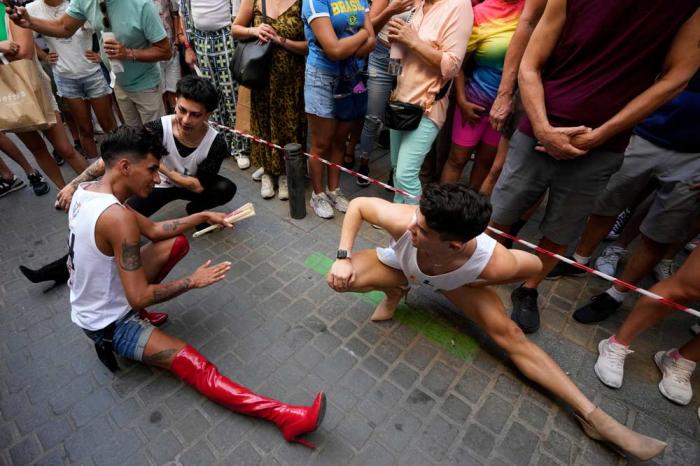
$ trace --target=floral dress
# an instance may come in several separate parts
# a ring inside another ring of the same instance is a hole
[[[303,95],[304,84],[305,56],[296,54],[273,44],[271,54],[270,73],[268,85],[261,89],[251,91],[251,127],[252,133],[268,141],[281,145],[296,142],[305,147],[306,131],[306,120]],[[291,6],[276,19],[268,17],[267,21],[281,37],[296,41],[305,41],[301,16],[301,0]],[[251,158],[254,165],[263,167],[267,175],[285,175],[285,169],[282,151],[259,144],[253,144],[251,148]],[[258,27],[262,22],[261,0],[254,0],[254,14],[253,25]]]

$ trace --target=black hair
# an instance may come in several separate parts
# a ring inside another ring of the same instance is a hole
[[[492,207],[486,196],[475,191],[463,183],[437,184],[433,183],[426,186],[419,204],[420,210],[430,228],[438,232],[442,241],[456,241],[467,242],[485,231],[492,213]]]
[[[159,160],[168,153],[167,149],[163,146],[161,138],[144,127],[121,126],[107,135],[100,146],[102,159],[107,166],[111,166],[115,162],[121,158],[127,158],[133,161],[145,160],[150,153]]]
[[[181,97],[204,105],[207,112],[212,112],[218,107],[219,101],[219,94],[215,86],[207,79],[193,75],[189,75],[182,78],[177,82],[176,89],[176,97]]]

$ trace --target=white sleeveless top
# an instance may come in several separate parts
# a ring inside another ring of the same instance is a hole
[[[210,148],[219,132],[210,127],[201,142],[195,150],[186,157],[182,157],[177,148],[172,128],[172,119],[176,116],[172,115],[167,115],[160,118],[163,128],[163,138],[162,142],[169,153],[162,159],[169,168],[185,176],[195,176],[199,165],[207,158]],[[177,186],[167,177],[160,172],[161,181],[155,188],[167,188]]]
[[[98,249],[95,239],[95,227],[98,219],[105,210],[114,204],[122,205],[114,195],[84,190],[90,183],[82,183],[73,196],[69,211],[69,254],[68,265],[70,276],[68,284],[70,289],[71,318],[74,323],[87,330],[100,330],[127,314],[130,309],[118,272],[114,257],[106,256]]]
[[[377,248],[378,259],[386,265],[403,271],[410,284],[425,285],[436,290],[452,290],[476,281],[490,260],[496,244],[495,240],[484,232],[476,237],[476,247],[471,257],[461,266],[453,271],[444,274],[431,276],[421,272],[417,262],[417,250],[412,244],[410,231],[406,231],[397,241],[392,240],[389,248]]]

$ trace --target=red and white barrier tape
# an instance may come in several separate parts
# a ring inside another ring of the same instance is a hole
[[[685,312],[700,318],[700,311],[685,306],[674,301],[618,279],[592,268],[574,261],[559,254],[554,253],[516,236],[511,235],[495,228],[489,226],[488,229],[500,236],[514,241],[540,253],[557,259],[612,283],[643,295],[660,302],[676,310]],[[331,167],[336,168],[355,177],[364,179],[371,183],[418,201],[418,197],[382,182],[354,171],[310,153],[303,152],[304,155],[312,159],[317,160]],[[212,126],[222,129],[252,140],[257,143],[263,144],[276,149],[284,151],[282,146],[267,141],[247,133],[221,125],[210,120]]]

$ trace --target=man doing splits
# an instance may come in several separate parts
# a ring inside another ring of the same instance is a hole
[[[310,446],[299,436],[317,429],[325,412],[325,396],[320,392],[311,406],[292,406],[256,394],[220,374],[215,366],[190,345],[157,329],[147,320],[140,317],[138,312],[147,306],[166,301],[192,289],[206,287],[223,279],[232,264],[225,262],[214,265],[207,261],[188,277],[167,283],[159,283],[189,249],[184,231],[204,222],[231,227],[225,220],[226,214],[206,211],[175,220],[155,223],[124,205],[125,201],[132,196],[147,197],[159,181],[160,158],[167,153],[159,138],[143,128],[123,127],[108,136],[102,144],[102,159],[105,165],[105,174],[100,181],[81,184],[73,196],[69,211],[69,254],[71,318],[94,341],[100,359],[113,371],[117,368],[113,353],[168,370],[212,400],[236,412],[268,420],[277,425],[286,440]],[[142,235],[152,241],[141,248],[139,242]]]
[[[623,426],[592,403],[562,370],[543,350],[527,339],[517,325],[509,319],[497,294],[485,285],[521,281],[539,272],[542,264],[537,257],[524,251],[508,250],[484,233],[491,214],[491,207],[486,198],[461,183],[441,185],[428,185],[418,207],[391,203],[377,198],[356,198],[350,204],[344,219],[337,258],[327,277],[330,287],[341,292],[366,292],[379,289],[388,295],[371,316],[373,320],[391,319],[407,285],[422,284],[439,291],[469,318],[482,328],[510,357],[523,374],[550,391],[572,407],[587,434],[594,439],[611,443],[617,448],[644,460],[655,457],[665,449],[666,443],[637,433]],[[380,226],[394,238],[390,247],[350,253],[362,221]]]

